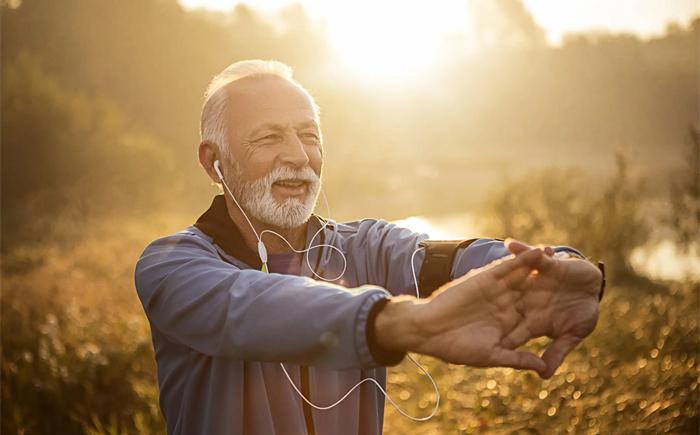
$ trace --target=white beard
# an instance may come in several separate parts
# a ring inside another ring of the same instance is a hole
[[[231,189],[243,209],[256,219],[268,225],[283,229],[289,229],[297,227],[307,222],[313,211],[320,189],[321,182],[319,176],[308,166],[297,170],[287,167],[278,168],[252,182],[243,182],[240,167],[234,160],[233,165],[234,178]],[[307,181],[307,193],[303,198],[291,197],[286,199],[282,202],[277,201],[272,195],[272,186],[275,181],[295,178]]]

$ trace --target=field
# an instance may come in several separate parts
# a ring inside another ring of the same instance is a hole
[[[162,433],[164,429],[158,406],[154,359],[148,324],[133,287],[133,265],[141,250],[150,239],[189,224],[186,215],[154,218],[103,219],[75,229],[66,223],[62,238],[16,249],[3,258],[2,342],[3,352],[2,373],[3,433],[50,433],[61,427],[61,433]],[[449,365],[422,357],[439,385],[442,398],[439,414],[427,423],[415,423],[399,415],[389,404],[386,408],[385,432],[389,434],[490,433],[632,433],[645,432],[698,433],[698,330],[698,283],[686,282],[652,282],[640,279],[637,283],[611,282],[602,305],[600,322],[595,332],[573,353],[552,379],[543,381],[533,374],[506,369],[478,369]],[[427,415],[435,399],[429,382],[407,361],[389,371],[389,392],[414,415]]]

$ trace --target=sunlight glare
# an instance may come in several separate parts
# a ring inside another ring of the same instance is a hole
[[[403,2],[375,1],[361,0],[352,2],[327,3],[325,15],[328,21],[329,38],[343,64],[349,69],[364,76],[395,79],[414,76],[429,67],[439,58],[441,47],[446,37],[463,29],[468,19],[467,2],[425,1]]]
[[[297,0],[314,21],[325,23],[330,44],[337,58],[347,70],[360,76],[364,79],[400,79],[413,77],[429,68],[439,58],[446,38],[465,33],[469,22],[470,1],[420,0],[405,2],[386,0],[325,1],[317,0]],[[190,9],[201,7],[212,10],[223,11],[231,10],[237,3],[245,3],[256,9],[270,13],[295,3],[290,0],[274,0],[241,2],[234,0],[179,0],[183,7]]]
[[[440,239],[447,240],[460,238],[459,234],[442,227],[431,222],[431,220],[425,217],[419,216],[413,216],[392,222],[398,226],[410,229],[415,232],[424,233],[428,234],[431,239]]]

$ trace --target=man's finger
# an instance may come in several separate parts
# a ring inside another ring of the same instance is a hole
[[[512,253],[516,255],[524,251],[531,249],[531,247],[527,244],[518,240],[510,238],[506,238],[504,241],[504,244],[508,250]]]
[[[514,257],[503,259],[493,267],[493,272],[496,278],[501,279],[506,277],[513,271],[522,266],[526,266],[534,269],[540,263],[538,259],[543,256],[542,250],[538,249],[530,249],[519,254]]]
[[[528,264],[535,269],[542,272],[546,272],[554,266],[556,261],[552,255],[543,255],[534,258],[534,263]],[[546,254],[546,247],[543,252]],[[553,249],[551,252],[554,253]],[[540,247],[536,249],[541,249]]]
[[[553,376],[557,369],[562,363],[565,357],[580,343],[581,338],[569,335],[556,338],[548,347],[543,354],[542,357],[547,367],[543,374],[542,378],[547,379]]]
[[[543,272],[545,272],[551,268],[554,264],[552,257],[554,254],[554,249],[550,246],[544,246],[540,245],[536,249],[526,243],[521,241],[509,238],[504,242],[509,251],[515,255],[519,256],[532,250],[537,250],[543,252],[545,255],[526,257],[524,259],[527,265]],[[537,260],[534,263],[530,260]]]
[[[541,374],[547,370],[547,366],[544,360],[538,356],[532,353],[524,351],[519,351],[501,348],[496,348],[491,355],[490,366],[507,367],[518,369],[526,369],[533,370]]]
[[[532,249],[532,247],[526,243],[512,238],[508,238],[504,240],[504,244],[508,250],[512,253],[516,255],[527,250]],[[543,250],[546,255],[550,257],[554,255],[554,250],[552,246],[546,245],[538,245],[538,247]]]

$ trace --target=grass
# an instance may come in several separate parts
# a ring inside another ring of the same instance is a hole
[[[133,287],[133,264],[148,241],[190,224],[189,216],[157,217],[153,219],[136,218],[102,219],[78,227],[57,221],[61,235],[45,242],[20,245],[3,255],[2,334],[2,432],[30,434],[53,433],[80,434],[165,433],[159,409],[154,357],[148,324]],[[689,282],[652,283],[640,279],[632,285],[624,282],[610,282],[596,331],[568,358],[553,379],[541,380],[533,373],[502,369],[479,369],[449,365],[423,357],[440,388],[442,401],[438,415],[426,423],[416,423],[403,417],[387,404],[384,430],[386,434],[494,433],[632,433],[645,432],[698,433],[698,367],[700,339],[698,335],[698,284]],[[435,398],[430,383],[408,362],[389,370],[389,391],[412,415],[427,415]],[[531,346],[541,348],[547,341],[541,340]]]
[[[698,433],[698,408],[700,393],[698,389],[698,286],[691,283],[670,283],[664,292],[651,293],[639,288],[613,286],[607,290],[597,328],[567,359],[552,379],[542,380],[533,373],[498,368],[480,369],[450,365],[424,358],[438,382],[443,399],[439,414],[428,423],[415,423],[399,415],[392,407],[387,406],[386,434],[499,433]],[[409,363],[404,362],[389,373],[390,391],[415,415],[426,415],[432,407],[434,394],[427,380]],[[534,350],[541,349],[547,340],[542,338],[529,347]]]

